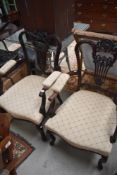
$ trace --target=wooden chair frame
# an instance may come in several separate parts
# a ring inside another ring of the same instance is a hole
[[[61,43],[59,39],[59,38],[54,35],[48,35],[45,37],[44,38],[42,34],[41,36],[42,36],[41,38],[37,35],[31,32],[26,31],[22,31],[19,36],[19,40],[21,44],[24,54],[25,57],[28,70],[28,74],[36,74],[36,70],[37,71],[34,67],[32,67],[29,61],[28,52],[27,54],[26,44],[23,39],[23,36],[26,36],[29,40],[34,49],[36,53],[37,58],[39,58],[40,67],[41,65],[42,67],[41,71],[39,74],[43,76],[45,74],[46,77],[49,74],[46,74],[45,69],[46,59],[45,59],[47,55],[46,55],[50,44],[56,46],[57,50],[56,49],[56,54],[54,60],[54,66],[53,70],[60,70],[60,68],[58,64],[60,52],[61,52]],[[46,92],[48,89],[44,87],[40,93],[39,91],[39,95],[42,99],[41,105],[39,111],[43,116],[43,118],[40,124],[36,126],[40,133],[43,141],[47,140],[45,134],[43,130],[43,125],[45,122],[49,117],[54,115],[55,105],[56,98],[54,100],[50,100],[51,102],[48,110],[47,112],[45,108],[46,104]],[[60,103],[61,105],[62,101],[60,96],[58,93],[54,93],[54,96],[55,98],[56,96]],[[2,113],[6,113],[6,111],[2,109],[0,109],[0,110]],[[3,85],[2,86],[3,88]]]
[[[77,65],[78,69],[76,75],[77,73],[78,78],[78,82],[77,91],[78,91],[83,87],[90,89],[94,91],[101,91],[107,95],[112,97],[116,105],[117,105],[117,92],[109,91],[106,90],[102,88],[102,84],[103,84],[107,76],[109,70],[117,60],[117,36],[115,41],[114,36],[98,34],[91,32],[74,31],[76,41],[75,52],[77,61]],[[82,76],[82,63],[83,59],[81,55],[80,57],[81,51],[81,45],[83,45],[84,44],[88,44],[92,47],[93,53],[93,61],[95,65],[94,80],[94,84],[87,84],[82,82],[82,81],[84,74]],[[49,130],[47,130],[47,135],[50,141],[50,145],[54,145],[56,139],[53,132]],[[106,156],[102,156],[101,154],[101,158],[98,163],[98,168],[99,170],[103,169],[103,163],[106,163],[108,159],[108,157]],[[117,125],[114,133],[110,138],[110,142],[114,144],[117,139]],[[112,57],[101,56],[99,53],[99,51],[108,52],[112,53]],[[100,39],[96,44],[95,42],[88,40],[86,40],[86,38],[95,38]],[[79,38],[85,38],[85,39],[80,41]],[[110,40],[113,39],[114,39],[114,41]],[[72,73],[71,76],[73,73],[72,71]]]

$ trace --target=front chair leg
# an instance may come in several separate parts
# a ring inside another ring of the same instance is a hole
[[[61,105],[63,102],[59,94],[57,96],[58,100],[60,103]]]
[[[104,156],[102,156],[98,163],[98,169],[101,170],[103,169],[103,163],[106,163],[108,159],[108,157]]]
[[[43,126],[37,126],[39,125],[36,126],[40,133],[42,140],[43,141],[47,141],[47,138],[44,131]]]
[[[55,136],[52,134],[52,132],[48,130],[46,133],[47,136],[50,142],[50,145],[53,146],[56,140]]]
[[[113,136],[110,137],[110,141],[111,143],[115,143],[117,139],[117,126],[116,129],[113,135]]]

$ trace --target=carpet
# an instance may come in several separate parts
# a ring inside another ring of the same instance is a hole
[[[33,152],[34,148],[32,145],[27,142],[24,138],[19,135],[12,132],[11,131],[11,135],[13,140],[14,149],[13,150],[13,159],[15,159],[15,163],[14,167],[18,167],[29,155]]]

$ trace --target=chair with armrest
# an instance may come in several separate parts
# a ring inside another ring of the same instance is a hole
[[[75,47],[75,51],[78,65],[77,76],[78,74],[78,85],[77,92],[73,93],[59,108],[56,112],[56,115],[52,118],[51,118],[45,123],[45,127],[47,131],[47,134],[50,140],[50,144],[53,145],[55,141],[55,135],[57,135],[64,139],[65,141],[76,148],[85,150],[93,152],[102,156],[98,163],[98,168],[101,169],[103,168],[103,164],[107,161],[108,157],[111,152],[112,148],[112,143],[116,142],[117,136],[117,128],[116,107],[116,103],[117,91],[113,92],[110,88],[110,92],[103,88],[103,85],[108,74],[110,69],[116,64],[117,60],[117,37],[111,36],[107,36],[105,41],[105,36],[101,37],[101,35],[94,33],[99,40],[97,42],[91,41],[94,36],[87,32],[86,34],[91,36],[87,39],[78,40]],[[81,51],[83,55],[82,46],[88,44],[92,49],[91,57],[92,55],[92,63],[94,67],[94,72],[93,76],[94,78],[93,84],[88,84],[83,81],[84,74],[82,74],[82,65],[83,59],[81,56]],[[75,31],[75,37],[79,38],[80,36],[84,37],[84,32],[79,32]]]
[[[21,119],[32,122],[35,124],[39,131],[43,140],[45,140],[46,139],[43,131],[43,124],[45,120],[47,120],[48,117],[53,115],[54,113],[56,98],[59,100],[60,104],[62,101],[59,94],[60,93],[55,93],[51,88],[53,84],[57,81],[58,78],[62,76],[62,73],[55,70],[58,70],[57,64],[60,50],[58,46],[57,45],[57,49],[56,54],[59,54],[55,58],[55,62],[53,70],[53,73],[48,77],[47,77],[45,65],[46,63],[46,55],[48,50],[46,44],[42,41],[35,35],[29,32],[24,32],[20,34],[20,38],[21,44],[23,47],[24,53],[27,57],[26,56],[26,61],[28,64],[29,75],[24,78],[18,82],[9,89],[3,94],[0,97],[0,104],[1,112],[5,112],[10,114],[14,118]],[[35,50],[39,65],[40,69],[39,71],[39,75],[33,75],[38,72],[35,67],[32,67],[32,63],[28,58],[27,53],[24,47],[26,46],[22,44],[22,39],[25,33],[30,42],[31,47]],[[52,101],[48,100],[49,96],[53,95],[53,93],[55,98],[55,96],[57,97]],[[8,64],[9,70],[15,64],[12,60],[12,64]],[[58,40],[52,36],[53,37],[48,39],[51,40]],[[7,72],[8,70],[4,68],[6,71],[2,72]],[[64,87],[64,83],[63,82],[63,86],[62,89]],[[65,82],[68,80],[64,80]],[[42,65],[41,63],[42,60]]]

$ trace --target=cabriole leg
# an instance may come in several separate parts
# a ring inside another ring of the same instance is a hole
[[[108,159],[108,157],[102,156],[98,163],[98,169],[101,170],[103,169],[103,163],[106,163]]]

